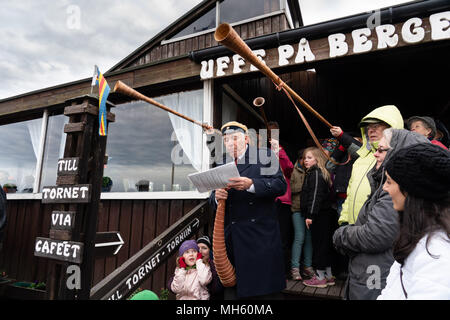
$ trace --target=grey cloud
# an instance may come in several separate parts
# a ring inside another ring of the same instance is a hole
[[[173,0],[161,1],[153,0],[147,1],[143,0],[129,1],[116,0],[104,1],[59,1],[27,0],[2,3],[0,34],[0,73],[3,85],[0,89],[0,99],[23,93],[92,76],[94,63],[99,65],[100,69],[104,72],[151,38],[187,11],[200,2],[200,0],[179,1]],[[73,12],[68,11],[70,5],[76,5],[80,14],[80,29],[69,28]]]

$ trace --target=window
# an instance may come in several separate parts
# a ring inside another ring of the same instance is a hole
[[[111,124],[108,129],[108,138],[106,152],[108,156],[108,163],[104,170],[104,176],[112,179],[111,192],[125,192],[180,191],[195,191],[194,187],[188,179],[187,175],[201,169],[203,153],[202,145],[202,128],[156,107],[143,102],[130,102],[119,106],[113,110],[116,115],[116,122]],[[181,92],[155,98],[159,102],[196,120],[202,121],[203,113],[203,90],[196,90],[192,91]]]
[[[244,1],[240,0],[227,0],[220,3],[220,22],[232,23],[263,15],[269,13],[280,10],[280,0],[248,0]]]
[[[343,0],[335,0],[331,1],[327,0],[299,0],[300,8],[304,25],[308,25],[340,18],[356,14],[369,12],[377,9],[414,1],[408,0],[379,0],[365,1]]]
[[[239,107],[237,103],[233,100],[224,92],[222,94],[222,125],[230,121],[236,121],[237,117],[237,111]]]
[[[216,6],[209,10],[206,14],[202,16],[178,33],[162,42],[163,44],[178,40],[180,38],[187,38],[191,35],[193,36],[200,32],[208,30],[213,31],[218,25],[215,17],[219,16],[219,22],[235,23],[241,21],[257,17],[284,9],[281,5],[286,0],[225,0],[223,1],[217,1]]]
[[[42,118],[21,122],[0,126],[0,135],[3,139],[0,139],[0,183],[3,187],[8,189],[7,192],[16,193],[32,193],[35,179],[37,159],[39,152],[39,148],[41,136]]]
[[[66,135],[64,132],[64,126],[70,118],[62,114],[61,115],[49,116],[46,139],[42,172],[42,177],[40,185],[40,193],[44,186],[50,186],[55,185],[57,176],[57,167],[58,159],[63,158],[66,139]]]
[[[178,33],[172,37],[170,38],[177,38],[185,36],[191,34],[207,30],[212,29],[216,27],[216,7],[213,7],[210,11],[188,26]]]

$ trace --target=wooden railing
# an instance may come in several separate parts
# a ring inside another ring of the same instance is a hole
[[[125,299],[131,295],[143,282],[151,276],[154,270],[174,254],[183,241],[192,237],[201,227],[206,225],[210,219],[208,216],[207,201],[203,201],[169,228],[134,255],[117,269],[106,277],[91,289],[90,299],[95,300],[120,300]]]

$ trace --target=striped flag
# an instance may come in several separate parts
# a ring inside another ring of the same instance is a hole
[[[107,118],[106,120],[107,115],[106,104],[107,98],[110,92],[110,88],[106,80],[103,75],[99,70],[96,64],[92,81],[92,86],[98,85],[99,89],[99,136],[107,136]]]

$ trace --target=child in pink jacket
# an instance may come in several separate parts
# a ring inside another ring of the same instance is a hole
[[[171,289],[176,295],[176,300],[209,300],[210,295],[206,286],[212,281],[212,274],[208,261],[207,263],[208,257],[202,257],[198,246],[195,240],[186,240],[181,245],[179,249],[179,256],[177,259],[177,265],[172,283],[171,284]]]

